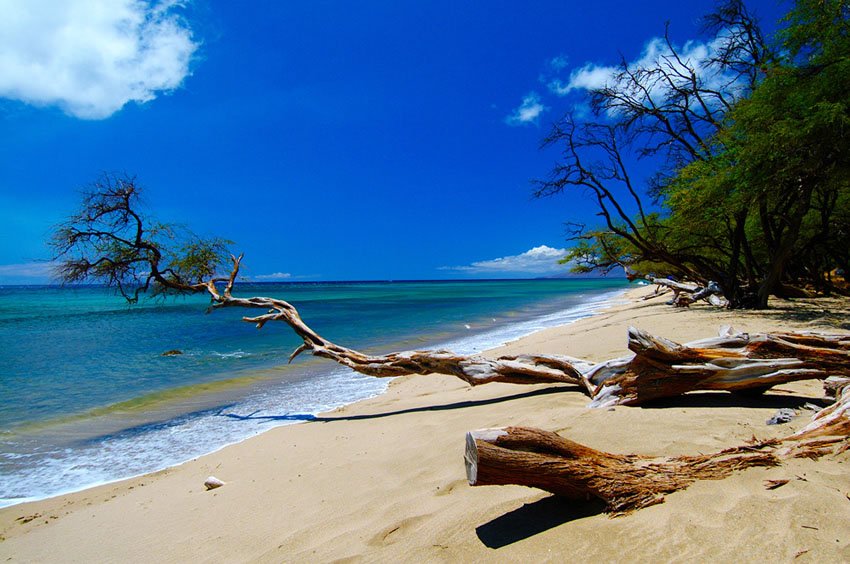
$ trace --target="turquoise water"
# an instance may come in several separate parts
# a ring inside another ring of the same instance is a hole
[[[224,309],[205,315],[207,301],[200,296],[129,306],[104,288],[0,287],[0,486],[0,505],[52,495],[173,465],[260,432],[272,426],[310,419],[314,414],[382,392],[387,381],[358,375],[333,363],[306,355],[287,367],[285,358],[301,343],[285,324],[271,324],[259,331],[240,317],[258,313]],[[298,308],[304,320],[323,336],[344,345],[371,352],[447,346],[464,354],[482,350],[544,327],[583,317],[601,301],[625,289],[624,280],[569,280],[244,284],[237,289],[240,296],[266,295],[286,299]],[[184,353],[176,356],[161,356],[174,348]]]

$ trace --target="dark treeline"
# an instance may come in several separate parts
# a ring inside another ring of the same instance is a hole
[[[640,274],[654,273],[681,277],[702,283],[718,281],[731,307],[765,308],[771,295],[791,297],[812,292],[848,292],[842,274],[850,267],[850,21],[849,0],[797,0],[774,37],[764,37],[758,21],[741,0],[723,2],[703,20],[709,48],[704,59],[685,55],[666,36],[654,61],[638,66],[623,61],[604,87],[589,92],[593,118],[581,121],[570,114],[554,125],[544,144],[557,147],[561,156],[549,177],[536,183],[537,196],[576,190],[593,195],[602,223],[588,231],[581,225],[572,234],[575,245],[567,258],[577,271],[604,270],[622,266]],[[638,157],[660,164],[648,184],[634,181],[628,166]]]

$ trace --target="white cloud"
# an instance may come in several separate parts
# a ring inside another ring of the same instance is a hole
[[[0,284],[46,284],[51,282],[53,262],[35,262],[0,265]]]
[[[523,98],[521,105],[510,115],[504,120],[510,125],[521,125],[531,123],[536,123],[539,117],[547,108],[541,102],[540,96],[535,92],[531,92]]]
[[[612,78],[618,69],[613,67],[599,66],[591,64],[586,64],[585,66],[572,72],[569,81],[565,83],[559,79],[552,80],[548,85],[550,90],[554,93],[560,96],[564,96],[573,90],[579,89],[592,90],[604,87]]]
[[[173,10],[181,4],[178,0],[109,0],[0,0],[0,97],[16,99],[37,106],[57,106],[70,115],[85,119],[102,119],[110,116],[131,101],[143,103],[154,99],[158,93],[176,89],[190,72],[189,64],[198,46],[186,24]]]
[[[250,277],[251,279],[261,281],[276,281],[288,279],[292,277],[291,273],[281,272],[277,272],[275,273],[267,274],[263,274]]]
[[[506,273],[539,275],[563,273],[568,267],[557,262],[567,254],[566,249],[556,249],[542,244],[518,255],[510,256],[475,262],[466,266],[443,267],[439,270],[450,270],[474,274],[502,274]]]
[[[674,55],[664,38],[654,37],[646,43],[640,56],[627,64],[631,70],[662,68],[672,77],[675,84],[681,82],[683,87],[689,86],[689,77],[691,69],[705,87],[712,90],[733,94],[737,86],[733,82],[734,78],[711,65],[710,60],[728,39],[722,35],[707,42],[692,40],[677,48],[678,60]],[[564,97],[575,90],[595,90],[607,85],[618,86],[616,76],[619,70],[617,67],[588,63],[572,72],[568,80],[554,79],[548,82],[549,91]],[[659,80],[644,84],[649,87],[646,92],[634,92],[637,97],[648,96],[657,101],[670,92],[670,85],[663,81]],[[625,87],[628,83],[624,82],[621,86]]]

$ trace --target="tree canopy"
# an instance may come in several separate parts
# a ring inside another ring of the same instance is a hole
[[[562,156],[549,177],[537,183],[537,195],[549,195],[578,188],[588,191],[598,204],[602,225],[573,233],[576,243],[567,258],[579,272],[623,266],[640,273],[661,272],[702,282],[718,281],[732,307],[766,307],[769,295],[791,295],[792,287],[828,292],[847,291],[834,276],[835,270],[847,272],[850,245],[848,167],[850,163],[850,94],[844,86],[850,82],[849,5],[846,0],[798,0],[784,19],[784,26],[773,38],[764,38],[758,23],[741,0],[729,0],[704,19],[712,49],[704,61],[685,58],[668,38],[661,56],[642,67],[623,62],[606,85],[591,92],[592,118],[581,122],[569,114],[554,126],[544,144],[561,147]],[[640,187],[633,179],[628,164],[634,158],[652,159],[658,166],[656,174]]]

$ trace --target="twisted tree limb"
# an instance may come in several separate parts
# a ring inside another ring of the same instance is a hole
[[[778,466],[784,459],[801,457],[815,459],[830,454],[838,454],[850,449],[850,388],[846,388],[836,403],[816,414],[811,423],[798,432],[783,439],[757,442],[704,455],[659,458],[630,454],[614,454],[597,450],[562,437],[554,433],[533,428],[511,427],[473,431],[466,434],[465,463],[468,483],[473,486],[514,484],[536,488],[573,500],[601,499],[606,505],[606,511],[617,516],[664,501],[664,495],[686,488],[697,480],[723,479],[735,471],[753,467]]]
[[[237,277],[242,256],[233,258],[233,268],[226,287],[220,292],[214,280],[203,285],[213,301],[210,309],[233,307],[260,309],[267,310],[263,315],[242,318],[260,328],[269,322],[285,322],[304,342],[289,357],[290,362],[301,353],[308,351],[317,356],[329,359],[363,374],[376,377],[393,377],[407,375],[442,374],[456,376],[473,386],[493,382],[501,382],[521,384],[564,383],[585,386],[579,371],[567,357],[552,355],[529,355],[505,356],[490,360],[479,355],[459,355],[445,350],[396,352],[384,355],[369,355],[334,343],[322,337],[305,323],[294,306],[283,300],[264,297],[239,298],[232,296],[233,282]]]

